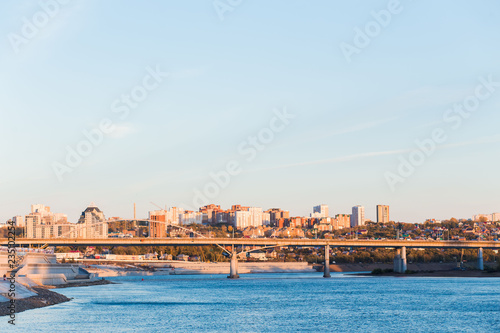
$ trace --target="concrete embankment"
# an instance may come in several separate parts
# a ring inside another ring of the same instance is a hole
[[[140,263],[100,260],[102,261],[88,261],[87,264],[91,264],[91,268],[85,268],[90,272],[96,274],[96,276],[101,277],[149,275],[185,275],[208,274],[229,274],[229,262],[210,263],[192,262],[168,261],[144,261]],[[238,274],[267,273],[307,273],[323,271],[323,265],[319,264],[309,264],[302,262],[238,262]],[[378,268],[383,270],[388,269],[393,269],[393,263],[387,263],[382,264],[372,263],[359,263],[357,264],[331,264],[330,267],[331,272],[370,272]],[[450,271],[457,267],[455,263],[413,263],[408,265],[408,269],[414,271]]]
[[[385,263],[381,264],[375,263],[360,263],[356,264],[331,264],[329,269],[333,272],[370,272],[376,269],[393,269],[394,267],[392,263]],[[456,263],[409,263],[408,266],[408,270],[419,271],[443,271],[452,270],[456,267]]]
[[[16,280],[25,279],[37,285],[54,285],[92,281],[95,277],[77,264],[63,263],[58,263],[55,255],[42,253],[26,253],[17,255],[18,266],[14,269]],[[8,263],[8,254],[0,253],[0,274],[10,275],[10,269]]]
[[[264,263],[258,262],[240,262],[238,265],[238,273],[241,274],[268,273],[310,273],[315,271],[312,266],[305,263],[298,263],[268,262]],[[174,274],[225,274],[229,273],[230,267],[230,262],[218,263],[198,263],[175,263],[170,265],[174,268]]]
[[[382,264],[374,263],[359,263],[357,264],[331,264],[329,269],[333,272],[370,272],[376,269],[380,269],[385,270],[394,268],[392,263],[386,263]],[[457,263],[408,263],[407,269],[411,271],[422,272],[426,271],[427,272],[431,271],[435,272],[452,271],[456,270],[457,266]],[[476,263],[470,262],[465,265],[468,269],[473,269],[476,267]],[[487,263],[486,261],[483,265],[491,267],[496,267],[498,263]],[[323,265],[317,265],[318,269],[322,270]]]
[[[21,253],[16,256],[15,267],[11,267],[8,261],[8,255],[5,253],[0,253],[0,276],[6,275],[7,277],[14,276],[16,282],[12,285],[10,280],[0,277],[0,316],[11,314],[9,306],[13,303],[15,304],[15,313],[31,309],[62,303],[70,300],[69,298],[49,290],[50,286],[85,286],[97,284],[104,284],[109,282],[100,280],[97,282],[94,276],[77,265],[71,264],[61,264],[57,262],[55,255],[44,253]]]
[[[150,261],[138,263],[121,262],[117,261],[111,262],[106,262],[101,261],[97,262],[85,262],[90,266],[85,269],[99,277],[125,276],[144,275],[185,275],[208,274],[228,274],[230,269],[230,262],[211,263],[193,262],[167,261]],[[266,273],[306,273],[317,272],[314,268],[306,263],[298,263],[293,262],[289,263],[277,262],[240,262],[238,265],[238,274]]]

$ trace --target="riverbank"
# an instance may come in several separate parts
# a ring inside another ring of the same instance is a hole
[[[211,263],[197,262],[167,261],[145,261],[141,262],[107,261],[104,260],[94,261],[85,261],[85,269],[98,277],[133,276],[187,275],[210,274],[229,274],[229,262],[224,262]],[[238,262],[238,274],[245,274],[268,273],[311,273],[323,271],[324,267],[322,264],[308,264],[304,262]],[[330,264],[330,272],[348,273],[351,272],[371,272],[376,269],[387,270],[393,269],[393,263],[359,263],[355,264]],[[412,271],[424,272],[453,271],[456,269],[456,263],[410,263],[407,268]]]
[[[353,275],[366,276],[379,276],[402,277],[452,277],[475,278],[496,278],[500,277],[500,272],[491,272],[475,270],[450,270],[448,271],[411,271],[408,273],[403,274],[391,272],[377,274],[367,273],[358,273]]]
[[[70,288],[75,287],[84,287],[100,285],[114,284],[118,284],[117,283],[102,279],[100,280],[85,282],[71,283],[63,285],[58,285],[54,286],[54,289]]]
[[[35,293],[35,295],[24,298],[19,298],[15,300],[15,313],[25,312],[24,311],[58,304],[70,301],[71,299],[65,296],[51,290],[52,289],[93,286],[97,285],[116,284],[116,283],[106,280],[99,280],[95,281],[72,283],[66,285],[48,286],[41,286],[29,288],[31,292]],[[6,316],[11,314],[8,307],[10,304],[10,299],[9,301],[0,302],[0,316]]]
[[[383,269],[381,270],[393,269],[394,267],[393,263],[358,263],[356,264],[331,264],[330,267],[331,272],[371,272],[376,269]],[[456,267],[456,263],[408,263],[408,270],[419,271],[447,271],[452,270]]]
[[[354,275],[367,276],[388,276],[403,277],[407,276],[422,277],[500,277],[500,272],[492,272],[476,270],[474,264],[470,264],[466,266],[466,270],[457,269],[456,263],[412,263],[408,264],[407,268],[409,272],[408,274],[393,273],[393,264],[377,264],[373,263],[369,264],[357,263],[359,264],[334,264],[330,265],[331,272],[357,273]],[[485,266],[494,267],[498,264],[496,263],[485,263]],[[323,271],[323,265],[317,265],[316,267],[319,271]],[[374,270],[378,271],[378,274],[371,274]],[[360,272],[367,272],[365,273],[358,273]]]
[[[70,301],[71,299],[65,296],[55,292],[43,287],[33,287],[32,290],[37,294],[34,296],[15,300],[15,313],[23,312],[27,310],[45,307]],[[5,302],[0,302],[0,316],[6,316],[11,314],[8,307],[10,305],[10,301]]]

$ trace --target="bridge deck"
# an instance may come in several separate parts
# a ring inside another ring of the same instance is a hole
[[[220,245],[271,246],[324,246],[329,245],[332,247],[369,247],[392,248],[406,247],[411,248],[471,248],[500,249],[500,241],[424,241],[394,240],[342,240],[320,239],[292,239],[258,238],[253,239],[247,238],[238,238],[234,239],[230,238],[135,238],[119,239],[115,238],[99,239],[29,239],[21,238],[16,240],[16,246],[41,245],[47,244],[50,246],[183,246]],[[0,244],[7,245],[8,239],[0,239]]]

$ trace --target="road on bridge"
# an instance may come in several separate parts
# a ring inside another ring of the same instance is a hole
[[[237,246],[241,245],[246,246],[318,246],[343,247],[363,247],[386,248],[399,248],[403,247],[412,248],[443,248],[500,249],[500,241],[449,241],[383,240],[346,240],[324,239],[289,239],[267,238],[154,238],[149,238],[117,238],[95,239],[60,238],[46,239],[30,239],[22,238],[16,239],[16,246],[20,246],[24,247],[29,246],[43,245],[54,246],[199,246],[206,245]],[[0,244],[7,245],[8,239],[0,239]]]

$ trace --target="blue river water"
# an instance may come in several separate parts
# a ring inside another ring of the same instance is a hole
[[[74,299],[69,302],[17,314],[15,328],[7,324],[7,317],[0,317],[0,332],[500,332],[500,278],[363,277],[335,273],[331,279],[324,279],[320,273],[307,274],[258,274],[244,275],[238,280],[228,280],[225,275],[143,277],[129,277],[109,278],[120,284],[62,289],[56,291]]]

